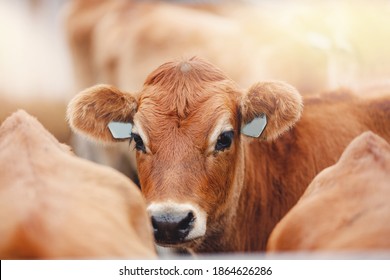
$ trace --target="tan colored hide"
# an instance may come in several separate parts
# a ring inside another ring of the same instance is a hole
[[[123,175],[109,168],[100,166],[75,157],[67,146],[59,143],[38,121],[23,111],[19,111],[4,121],[0,129],[0,255],[0,259],[64,258],[155,258],[152,234],[143,199],[135,185]]]
[[[342,155],[338,163],[322,171],[311,183],[300,200],[275,228],[269,240],[268,251],[309,250],[379,250],[390,249],[390,205],[388,201],[390,196],[390,145],[380,137],[370,132],[366,132],[353,140]]]

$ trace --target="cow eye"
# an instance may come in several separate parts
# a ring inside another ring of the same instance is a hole
[[[146,153],[146,149],[142,139],[138,134],[134,133],[131,134],[131,139],[134,140],[135,144],[135,149],[138,151],[142,151],[140,152]]]
[[[234,132],[232,131],[226,131],[222,133],[221,133],[218,138],[215,146],[215,150],[218,151],[222,151],[230,147],[231,146],[234,134]]]

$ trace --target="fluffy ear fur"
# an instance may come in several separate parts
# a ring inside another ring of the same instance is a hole
[[[295,124],[300,117],[303,109],[302,97],[295,88],[284,82],[273,81],[271,82],[263,82],[253,85],[248,92],[243,98],[241,107],[243,126],[251,122],[256,117],[265,114],[267,118],[267,125],[260,137],[266,140],[272,140],[277,138],[281,134],[286,131]]]
[[[134,96],[130,94],[124,93],[112,86],[106,85],[98,85],[88,88],[81,92],[72,99],[68,105],[67,112],[67,117],[70,127],[76,132],[80,133],[93,139],[108,142],[119,141],[114,139],[107,127],[109,122],[114,121],[132,123],[137,107],[137,102]]]

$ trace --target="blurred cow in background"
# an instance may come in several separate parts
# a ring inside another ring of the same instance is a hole
[[[315,93],[341,86],[349,86],[355,89],[361,86],[380,82],[389,83],[388,70],[385,61],[390,61],[390,57],[386,51],[390,45],[390,39],[386,40],[390,27],[386,23],[389,4],[384,1],[377,1],[368,5],[361,2],[353,4],[349,1],[330,3],[323,1],[279,1],[275,3],[260,1],[251,4],[247,1],[217,1],[147,1],[125,0],[73,0],[67,8],[66,25],[68,38],[76,66],[79,83],[82,89],[98,82],[104,83],[109,82],[132,91],[142,86],[143,78],[157,66],[168,60],[197,55],[206,59],[219,67],[243,87],[248,87],[252,81],[259,78],[284,80],[294,85],[303,94]],[[319,19],[325,13],[330,17]],[[374,15],[376,19],[366,20]]]

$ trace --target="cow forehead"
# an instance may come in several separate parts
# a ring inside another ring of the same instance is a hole
[[[179,125],[189,125],[196,121],[203,121],[204,118],[208,120],[207,124],[213,125],[212,123],[228,113],[232,115],[236,114],[237,104],[236,99],[229,95],[222,92],[223,93],[212,93],[208,96],[202,96],[197,98],[197,100],[190,100],[188,99],[183,101],[171,100],[165,100],[160,97],[152,96],[148,98],[143,98],[139,104],[139,108],[137,114],[141,122],[147,122],[151,124],[155,122],[177,123]]]
[[[175,135],[181,135],[197,139],[207,139],[216,126],[223,126],[232,128],[236,125],[238,116],[238,108],[234,98],[229,97],[222,93],[218,93],[190,104],[186,105],[185,112],[179,112],[178,108],[170,103],[163,102],[157,98],[143,98],[135,117],[136,122],[140,125],[146,134],[153,138],[161,139],[168,134],[171,138]]]

